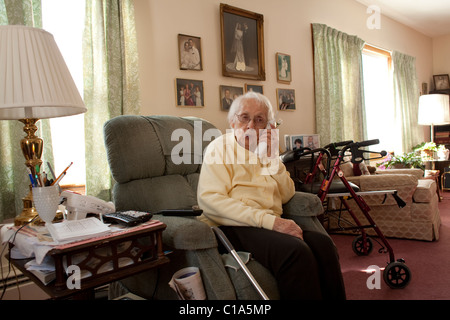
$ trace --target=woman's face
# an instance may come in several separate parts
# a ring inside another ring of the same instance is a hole
[[[235,115],[235,120],[231,125],[235,132],[236,138],[240,145],[249,150],[254,150],[259,142],[259,130],[267,128],[268,118],[268,113],[266,108],[257,100],[253,99],[243,100],[243,106],[239,113]]]

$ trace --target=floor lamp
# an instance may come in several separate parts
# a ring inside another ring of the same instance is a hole
[[[41,29],[15,25],[0,26],[0,120],[18,120],[24,124],[25,137],[20,141],[21,149],[26,161],[26,165],[34,176],[42,163],[43,140],[35,135],[37,129],[36,122],[40,119],[44,119],[74,115],[86,112],[87,110],[55,41],[51,34]],[[31,191],[23,200],[24,209],[15,219],[15,225],[22,225],[31,221],[38,214],[33,206]],[[25,169],[23,176],[27,176]]]

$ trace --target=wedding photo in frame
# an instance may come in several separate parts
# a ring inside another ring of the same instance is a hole
[[[234,7],[224,4],[220,4],[220,11],[221,36],[222,58],[222,70],[223,76],[257,80],[265,80],[264,41],[263,34],[264,30],[263,25],[263,15]]]
[[[192,36],[190,35],[178,34],[178,40],[179,62],[179,66],[181,70],[192,70],[199,71],[203,70],[202,62],[201,39],[200,37]]]
[[[176,105],[180,107],[204,107],[204,91],[203,80],[182,79],[178,78],[175,81],[176,95],[175,93],[176,101]]]
[[[288,84],[292,81],[291,68],[291,56],[287,54],[280,53],[276,53],[277,78],[277,81],[280,83]]]
[[[295,93],[295,89],[276,89],[277,93],[278,109],[281,110],[290,110],[292,111],[296,109]]]
[[[243,94],[243,89],[242,87],[238,87],[222,85],[219,87],[220,93],[219,91],[220,97],[221,110],[225,111],[229,111],[231,105],[234,100],[235,99],[239,96]]]

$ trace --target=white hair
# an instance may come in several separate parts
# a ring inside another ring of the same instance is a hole
[[[267,109],[268,121],[270,123],[275,123],[275,117],[271,103],[269,99],[265,96],[256,92],[250,91],[240,96],[234,100],[230,107],[228,114],[228,121],[230,126],[235,123],[236,119],[235,115],[240,113],[244,105],[244,102],[250,100],[255,100],[259,102],[259,104]]]

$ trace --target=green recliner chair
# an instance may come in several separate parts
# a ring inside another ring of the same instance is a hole
[[[202,119],[190,117],[158,116],[120,116],[106,122],[104,126],[104,135],[109,165],[115,182],[113,189],[113,201],[118,211],[129,210],[156,212],[165,209],[189,208],[198,204],[196,194],[203,152],[211,139],[221,134],[212,124]],[[158,268],[143,272],[110,285],[110,298],[130,292],[145,298],[162,300],[177,299],[176,293],[169,287],[168,283],[176,271],[186,267],[199,267],[207,298],[211,300],[253,300],[261,298],[242,270],[225,267],[215,235],[209,226],[193,217],[181,217],[154,215],[154,219],[160,220],[168,226],[163,233],[163,245],[165,250],[174,251],[168,255],[170,262]],[[293,198],[285,205],[283,217],[293,219],[305,230],[315,230],[327,234],[317,218],[323,211],[319,198],[315,195],[297,192]],[[253,259],[247,265],[252,274],[270,299],[279,299],[279,294],[275,280],[268,270]]]

